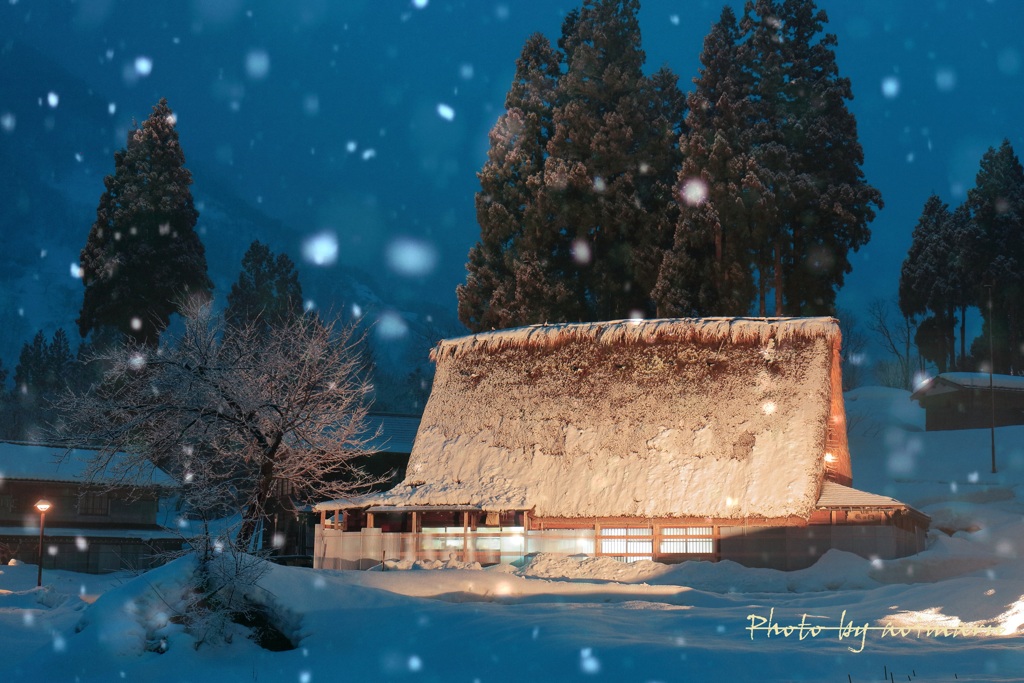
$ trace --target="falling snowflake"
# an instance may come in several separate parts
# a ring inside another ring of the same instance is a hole
[[[14,114],[10,112],[4,112],[0,117],[0,127],[7,133],[13,132],[16,126],[16,118]]]
[[[386,311],[380,317],[377,322],[376,329],[377,334],[384,340],[395,340],[404,337],[408,332],[408,325],[398,313],[393,311]]]
[[[266,77],[269,72],[270,66],[270,58],[267,52],[263,50],[252,50],[246,55],[245,66],[246,72],[249,77],[254,80],[260,80]]]
[[[955,72],[952,69],[945,68],[937,70],[935,77],[936,86],[940,91],[945,92],[951,91],[955,88],[957,80]]]
[[[881,83],[881,90],[884,97],[888,99],[893,99],[898,96],[901,88],[900,80],[895,76],[888,76],[883,79]]]
[[[681,190],[680,194],[685,203],[691,206],[696,206],[704,202],[707,198],[708,188],[705,182],[698,178],[691,178],[685,182]]]
[[[303,109],[307,115],[314,116],[318,114],[320,110],[320,101],[318,95],[314,94],[307,94],[303,101]]]
[[[415,239],[401,237],[391,242],[387,250],[387,261],[390,268],[399,274],[407,276],[421,276],[430,273],[435,267],[437,260],[437,254],[431,244]]]
[[[455,117],[455,111],[450,105],[443,103],[437,104],[437,112],[440,117],[448,121],[452,121]]]
[[[152,73],[153,65],[152,59],[146,56],[138,56],[134,61],[134,70],[136,74],[141,77],[147,77]]]
[[[307,262],[311,263],[318,266],[325,266],[334,264],[338,256],[338,243],[336,235],[332,232],[322,232],[307,239],[304,243],[302,249],[303,255]]]
[[[583,648],[580,652],[580,668],[583,673],[591,675],[594,675],[600,672],[601,668],[600,662],[594,655],[591,648]]]
[[[590,263],[592,256],[590,245],[584,239],[576,239],[572,244],[571,250],[574,261],[578,264],[585,265]]]
[[[58,107],[59,101],[59,96],[56,92],[50,91],[47,95],[47,103],[49,107],[54,108]]]

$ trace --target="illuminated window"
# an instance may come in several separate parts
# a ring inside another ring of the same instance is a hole
[[[638,527],[634,528],[602,528],[600,546],[602,555],[624,562],[632,562],[644,559],[649,560],[653,559],[653,544],[652,529],[648,527]]]
[[[679,527],[677,528],[663,528],[659,552],[663,554],[714,554],[714,548],[713,527]]]

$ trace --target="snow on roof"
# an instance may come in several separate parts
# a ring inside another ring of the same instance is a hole
[[[835,319],[736,319],[716,318],[637,321],[536,326],[442,341],[432,355],[438,367],[404,482],[391,491],[364,497],[363,505],[402,506],[473,506],[487,510],[533,509],[537,516],[570,517],[612,516],[724,518],[810,516],[820,494],[833,390],[833,366],[840,337]],[[326,502],[317,509],[338,509],[338,502]]]
[[[48,543],[60,538],[113,539],[129,539],[146,541],[159,540],[181,540],[183,535],[162,527],[155,527],[144,529],[136,529],[120,527],[112,528],[92,528],[54,527],[48,524],[44,529]],[[33,538],[39,536],[39,525],[31,523],[39,520],[37,515],[27,519],[26,524],[15,526],[0,526],[0,537],[26,537]]]
[[[1015,391],[1024,391],[1024,377],[1020,376],[974,372],[947,372],[928,379],[917,388],[911,396],[912,401],[925,396],[946,393],[958,387],[976,389],[987,389],[991,386],[998,390]]]
[[[886,507],[908,507],[904,503],[887,496],[866,492],[829,481],[825,481],[817,504],[819,508]]]
[[[788,341],[795,338],[824,338],[830,342],[839,335],[839,327],[833,318],[738,318],[711,317],[686,319],[623,320],[606,322],[545,324],[481,333],[439,342],[431,354],[431,359],[436,361],[445,356],[460,356],[472,351],[489,350],[493,351],[508,347],[552,347],[578,339],[604,344],[614,344],[671,340],[701,343],[766,343],[771,337],[779,341]]]
[[[86,465],[95,452],[82,449],[72,449],[65,457],[66,449],[52,446],[0,442],[0,484],[5,480],[26,480],[83,483],[86,479]],[[175,482],[168,474],[156,467],[152,467],[144,472],[140,472],[140,480],[135,483],[170,486]],[[120,483],[121,477],[112,476],[95,480],[106,484]],[[127,456],[115,454],[112,463],[116,464]]]

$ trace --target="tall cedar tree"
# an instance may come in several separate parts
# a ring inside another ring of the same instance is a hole
[[[856,122],[844,103],[853,98],[850,80],[840,77],[834,54],[836,36],[822,31],[828,15],[816,9],[813,0],[759,0],[747,3],[739,26],[746,38],[738,48],[738,59],[754,88],[747,94],[756,105],[748,152],[755,155],[768,180],[767,189],[774,201],[771,221],[765,223],[752,235],[755,260],[758,265],[760,314],[767,314],[765,300],[769,283],[775,292],[775,314],[810,315],[833,312],[836,292],[851,269],[849,253],[866,244],[871,234],[867,226],[882,205],[880,193],[866,182],[862,171],[863,151],[857,137]]]
[[[654,317],[657,308],[652,297],[664,253],[671,248],[676,214],[673,191],[681,159],[678,143],[684,115],[684,99],[676,84],[677,77],[664,67],[648,78],[641,72],[646,58],[640,45],[639,0],[585,0],[581,9],[570,13],[564,22],[559,45],[566,57],[567,70],[558,81],[558,98],[553,114],[554,130],[545,164],[545,181],[539,199],[551,228],[565,239],[573,260],[568,275],[575,288],[579,310],[566,310],[563,319],[602,320],[631,316]]]
[[[957,304],[955,288],[962,286],[956,273],[957,242],[953,214],[937,195],[932,195],[927,201],[912,234],[912,244],[902,265],[899,284],[899,308],[904,315],[913,317],[929,315],[917,328],[916,341],[923,358],[936,364],[941,373],[956,367],[955,335]]]
[[[551,233],[544,229],[534,194],[543,183],[544,160],[552,129],[551,116],[562,59],[542,34],[534,34],[526,42],[518,60],[514,79],[505,101],[506,111],[491,130],[488,158],[478,176],[482,187],[475,200],[481,239],[469,252],[467,282],[457,287],[458,311],[461,322],[472,330],[498,329],[558,318],[557,312],[571,297],[552,265],[554,246]]]
[[[703,43],[701,75],[695,80],[696,89],[688,95],[687,135],[681,137],[682,166],[678,178],[680,215],[675,230],[673,245],[663,260],[655,293],[659,315],[742,315],[748,313],[755,289],[751,239],[758,226],[770,220],[773,203],[756,156],[750,152],[749,130],[753,120],[750,75],[738,66],[739,30],[734,12],[727,6]]]
[[[204,248],[195,230],[198,216],[189,187],[192,182],[191,173],[184,166],[184,157],[175,127],[175,118],[165,99],[161,99],[141,128],[133,128],[128,134],[126,148],[115,153],[115,172],[104,180],[106,190],[100,198],[96,218],[81,254],[82,277],[85,293],[78,324],[83,337],[93,330],[109,326],[140,343],[155,347],[171,316],[187,298],[209,299],[213,284],[208,277]]]
[[[968,191],[967,202],[978,230],[981,246],[972,254],[973,271],[978,274],[978,304],[984,318],[982,339],[975,341],[984,345],[975,356],[988,357],[988,335],[993,333],[994,361],[995,371],[1006,373],[1024,371],[1024,352],[1021,347],[1024,337],[1024,230],[1024,170],[1008,140],[1004,140],[998,150],[991,148],[983,155],[974,188]],[[989,295],[993,304],[990,312],[988,305]]]
[[[541,36],[532,36],[525,46],[506,103],[506,111],[492,131],[489,158],[480,175],[482,190],[476,197],[482,238],[470,253],[467,282],[458,288],[460,318],[472,331],[548,321],[591,320],[656,313],[652,295],[664,251],[671,247],[675,206],[672,195],[680,160],[678,145],[684,104],[673,74],[665,68],[648,78],[643,75],[636,0],[586,0],[581,10],[571,12],[564,22],[558,52]]]
[[[244,255],[238,280],[233,284],[227,298],[227,307],[225,311],[225,321],[229,328],[240,328],[250,324],[258,324],[265,327],[280,325],[303,314],[303,294],[294,262],[285,254],[276,255],[265,245],[255,240]]]

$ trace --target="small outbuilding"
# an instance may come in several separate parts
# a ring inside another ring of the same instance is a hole
[[[911,396],[925,411],[926,431],[985,428],[1024,424],[1024,377],[998,374],[963,372],[952,372],[940,374],[927,380],[916,389]]]
[[[897,500],[853,489],[842,392],[839,326],[832,318],[788,319],[709,318],[623,321],[533,326],[442,341],[432,352],[437,372],[402,483],[387,492],[318,504],[314,567],[355,569],[386,560],[449,559],[487,563],[515,561],[532,552],[581,553],[633,560],[731,559],[746,565],[794,569],[810,565],[831,547],[889,559],[921,550],[929,518]]]
[[[182,549],[182,534],[158,524],[161,495],[175,482],[166,473],[155,467],[144,473],[146,481],[120,484],[113,476],[87,479],[85,472],[92,452],[78,449],[67,452],[63,448],[40,445],[0,442],[0,563],[14,559],[33,564],[38,563],[40,515],[33,505],[43,498],[52,504],[46,514],[42,561],[44,569],[62,569],[92,573],[103,573],[123,569],[144,570],[163,562],[168,552]]]

